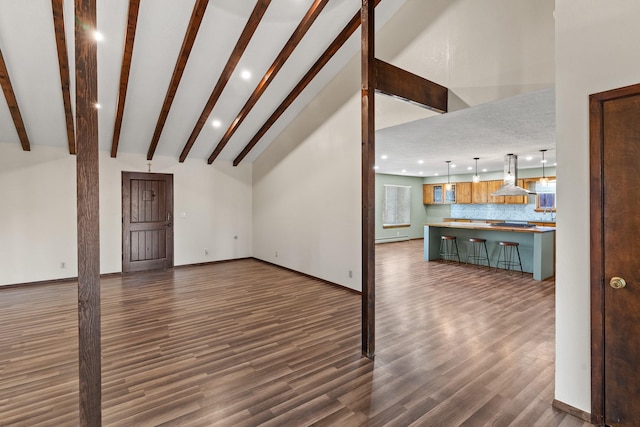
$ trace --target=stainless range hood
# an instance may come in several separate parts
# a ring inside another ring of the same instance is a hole
[[[535,192],[531,192],[523,188],[516,185],[517,181],[517,155],[511,154],[505,155],[504,174],[504,183],[498,190],[491,194],[491,196],[527,196],[531,194],[535,194]]]

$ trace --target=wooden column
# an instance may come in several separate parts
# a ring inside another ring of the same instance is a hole
[[[365,357],[373,360],[375,352],[375,250],[374,246],[375,232],[375,174],[373,169],[375,161],[375,129],[374,125],[375,109],[375,68],[374,45],[374,12],[375,4],[374,0],[362,0],[361,15],[362,36],[361,41],[361,74],[362,130],[362,352]]]
[[[79,426],[101,426],[101,340],[100,317],[100,268],[99,223],[98,120],[95,105],[98,99],[97,86],[97,48],[93,33],[96,29],[96,0],[75,0],[75,34],[76,92],[77,182],[78,266],[78,317],[79,339]]]

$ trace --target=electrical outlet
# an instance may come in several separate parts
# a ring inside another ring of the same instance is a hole
[[[204,254],[207,255],[209,254],[209,250],[205,248],[204,250]]]
[[[349,270],[348,273],[348,277],[351,278],[353,277],[352,270]]]
[[[237,240],[238,238],[237,234],[235,237],[234,235],[234,239]]]
[[[276,250],[275,252],[275,256],[277,259],[278,255],[278,253]]]
[[[61,262],[60,264],[60,268],[63,269],[67,268],[66,267],[66,263],[65,262]]]

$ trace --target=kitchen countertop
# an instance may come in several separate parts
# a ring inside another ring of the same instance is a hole
[[[506,231],[513,232],[538,233],[555,232],[557,228],[553,227],[537,226],[523,227],[498,226],[486,223],[476,222],[441,222],[439,223],[430,223],[425,225],[432,227],[458,228],[482,230]]]
[[[544,223],[555,224],[556,222],[555,220],[545,219],[540,220],[504,219],[495,219],[473,218],[463,218],[447,217],[443,218],[442,222],[478,222],[482,223],[485,222],[489,223],[496,222],[507,222],[530,223]]]

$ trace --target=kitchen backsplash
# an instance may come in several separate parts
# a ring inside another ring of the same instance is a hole
[[[451,204],[451,218],[476,219],[489,219],[523,221],[555,221],[555,214],[538,212],[534,212],[535,205],[531,204],[522,205],[514,204]]]

